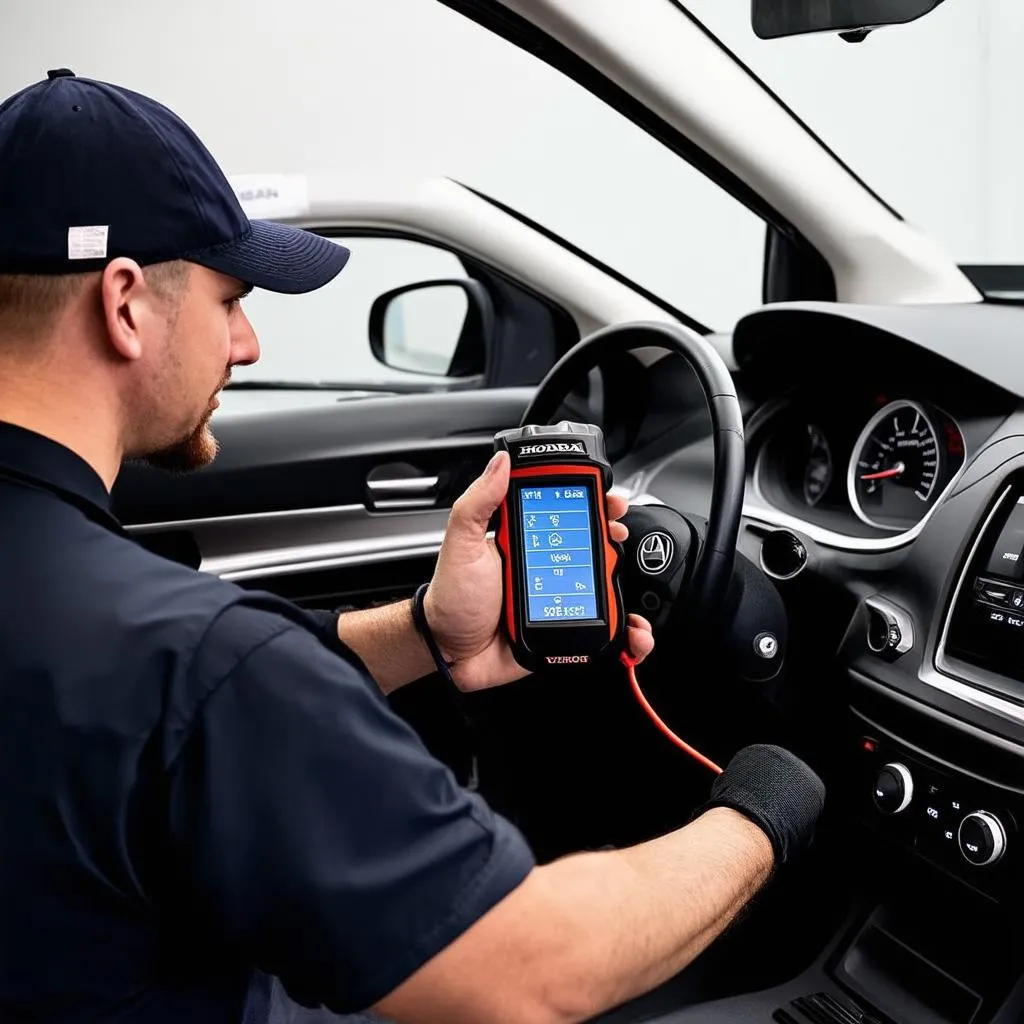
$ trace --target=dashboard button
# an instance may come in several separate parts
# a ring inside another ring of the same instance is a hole
[[[921,814],[924,819],[925,826],[937,831],[945,827],[949,821],[949,815],[946,809],[945,802],[940,798],[925,798],[922,802]]]
[[[877,774],[873,791],[873,798],[876,805],[884,814],[898,814],[908,807],[913,797],[914,785],[911,773],[905,765],[894,762],[883,766]]]
[[[954,864],[962,859],[958,844],[958,820],[946,816],[943,823],[934,827],[923,826],[918,830],[917,847],[924,854],[947,864]]]
[[[1002,858],[1006,847],[1006,834],[1002,824],[998,818],[989,812],[983,810],[972,812],[963,818],[958,831],[958,843],[964,859],[977,866],[986,866],[994,864]]]

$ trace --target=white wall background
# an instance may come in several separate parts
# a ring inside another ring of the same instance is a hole
[[[229,172],[344,172],[356,175],[447,174],[484,189],[545,223],[714,327],[727,327],[759,300],[762,225],[745,210],[587,94],[536,61],[431,0],[180,0],[0,0],[0,95],[10,94],[58,65],[134,88],[164,101],[191,123]],[[748,23],[749,0],[693,0],[690,6],[897,209],[939,235],[961,262],[1024,262],[1024,4],[1017,0],[950,0],[920,23],[875,34],[858,46],[825,36],[765,43],[754,38]]]

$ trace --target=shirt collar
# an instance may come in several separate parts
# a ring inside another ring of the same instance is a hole
[[[16,425],[0,421],[0,478],[5,474],[54,493],[59,497],[88,511],[84,506],[90,506],[114,527],[119,525],[111,510],[110,495],[100,477],[86,461],[68,448],[42,435]]]

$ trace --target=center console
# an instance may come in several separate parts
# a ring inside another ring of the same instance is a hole
[[[1022,469],[998,482],[989,505],[974,512],[978,522],[960,565],[943,563],[938,547],[921,555],[930,574],[935,566],[951,572],[947,599],[932,597],[931,623],[924,616],[929,596],[926,590],[866,598],[860,643],[863,655],[852,659],[851,676],[858,685],[851,711],[857,724],[847,742],[855,769],[853,803],[862,822],[999,903],[1019,905],[1024,895],[1024,676],[1024,473]]]

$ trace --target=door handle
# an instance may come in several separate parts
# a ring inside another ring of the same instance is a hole
[[[421,509],[433,507],[437,501],[437,491],[440,479],[439,475],[407,475],[391,477],[372,476],[367,478],[366,485],[369,498],[368,504],[374,509],[395,511]],[[379,467],[375,472],[387,471],[390,467]]]
[[[375,496],[409,495],[413,496],[430,494],[436,491],[440,476],[435,475],[387,479],[382,479],[367,480],[367,487],[371,494]]]

